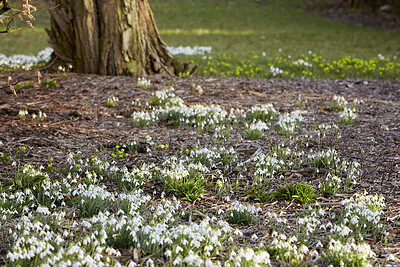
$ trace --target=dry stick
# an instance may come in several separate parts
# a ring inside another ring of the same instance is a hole
[[[57,58],[58,57],[54,58],[52,62],[50,62],[50,64],[45,67],[44,67],[38,70],[42,71],[47,69],[52,66]],[[12,84],[8,84],[4,86],[2,86],[1,85],[0,90],[10,86],[18,85],[17,84],[22,81],[20,81],[20,80]],[[27,73],[33,70],[27,70],[22,73],[23,74],[18,75],[12,79],[17,79],[23,76]]]
[[[242,164],[244,164],[250,162],[254,157],[260,153],[261,153],[262,149],[262,147],[258,147],[256,151],[246,160],[241,163]],[[230,172],[226,173],[226,178],[228,179],[228,183],[231,184],[231,180],[230,180],[229,176],[234,170],[238,165],[238,163],[234,164],[233,165]]]
[[[6,30],[2,31],[0,31],[0,33],[6,33],[10,32],[11,28],[12,28],[11,23],[12,22],[14,18],[12,17],[8,23],[7,22]]]
[[[195,214],[200,216],[204,218],[207,218],[208,216],[196,210],[192,210],[189,216],[189,224],[191,224],[192,220],[192,215]]]
[[[194,212],[195,214],[200,216],[204,218],[207,218],[208,216],[196,210],[193,210],[193,214]]]
[[[388,166],[386,168],[389,170],[387,174],[388,174],[388,182],[390,179],[390,177],[394,169],[395,163],[394,165],[394,160],[390,160],[392,161],[388,161]],[[382,191],[383,187],[382,189],[383,184],[385,175],[382,175],[381,184],[380,183],[381,189]],[[385,158],[388,159],[389,157],[389,155],[386,155]],[[380,152],[383,153],[383,152],[384,151]],[[388,145],[387,147],[389,147]],[[387,142],[386,143],[387,145]]]
[[[1,15],[12,9],[11,5],[9,4],[9,0],[2,0],[3,6],[0,10],[0,15]]]
[[[320,206],[324,207],[325,206],[344,206],[345,204],[341,202],[326,202],[324,203],[315,203],[309,204],[304,206],[304,208],[312,207],[313,206],[318,206],[316,207]]]
[[[261,153],[262,149],[262,147],[258,147],[256,151],[254,152],[252,156],[251,156],[245,161],[241,163],[243,164],[250,162],[256,155],[257,155]]]
[[[314,173],[314,174],[317,173],[324,174],[329,172],[329,170],[325,168],[319,168],[309,167],[307,168],[296,170],[282,170],[277,172],[280,173],[280,174],[288,172],[293,173],[307,174]]]

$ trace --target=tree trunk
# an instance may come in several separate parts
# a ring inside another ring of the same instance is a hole
[[[51,19],[51,29],[48,33],[55,54],[60,60],[73,65],[74,71],[81,73],[85,73],[105,75],[131,75],[140,76],[153,73],[173,73],[172,58],[167,49],[166,45],[162,40],[156,26],[152,11],[147,0],[60,0],[57,7],[50,9]]]

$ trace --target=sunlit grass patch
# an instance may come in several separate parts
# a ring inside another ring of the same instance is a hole
[[[105,104],[106,107],[116,107],[118,104],[118,98],[115,97],[115,96],[111,96],[107,98],[104,104]]]
[[[340,218],[341,222],[352,230],[351,235],[362,239],[366,237],[367,234],[371,234],[373,236],[385,238],[386,232],[384,226],[381,221],[381,217],[383,213],[383,209],[385,205],[384,197],[379,195],[364,195],[356,194],[355,196],[349,199],[349,201],[345,201],[346,205],[345,206],[344,212],[340,214]]]
[[[192,164],[192,163],[186,166],[180,164],[175,166],[171,169],[169,168],[161,169],[158,174],[159,180],[163,183],[165,190],[169,191],[182,198],[189,201],[194,201],[202,196],[206,192],[205,188],[209,182],[209,172],[208,168],[201,164]]]
[[[329,105],[331,109],[343,110],[346,106],[347,107],[348,102],[347,101],[343,96],[334,95],[332,100]]]
[[[132,115],[131,123],[132,125],[141,127],[146,126],[150,126],[155,124],[158,119],[158,116],[156,112],[149,112],[137,111],[139,112],[134,112]]]
[[[150,87],[151,85],[151,81],[145,78],[141,77],[139,77],[137,81],[137,86],[141,88],[146,89]]]
[[[261,210],[260,208],[256,208],[252,205],[244,205],[237,201],[233,201],[231,204],[231,208],[227,211],[228,221],[229,223],[238,224],[243,224],[247,225],[251,224],[255,224],[259,221],[257,217],[257,213]]]
[[[240,58],[214,54],[206,59],[194,56],[190,57],[199,63],[198,73],[207,76],[254,78],[336,78],[342,79],[345,78],[360,78],[369,79],[373,78],[390,79],[396,79],[400,72],[400,64],[399,60],[396,56],[392,57],[384,58],[373,57],[366,60],[339,55],[335,60],[330,61],[321,56],[314,54],[306,56],[304,54],[298,55],[291,55],[289,54],[278,56],[274,58],[265,58],[261,55],[254,56],[250,54],[245,55],[245,58]]]
[[[214,167],[217,165],[227,166],[227,165],[235,163],[237,160],[237,155],[234,149],[231,147],[228,149],[222,146],[219,148],[214,147],[210,149],[206,148],[195,148],[190,151],[190,160],[197,162],[209,167]]]
[[[334,266],[372,266],[368,258],[375,254],[371,249],[369,245],[365,243],[359,244],[351,243],[347,243],[343,244],[339,241],[333,239],[329,242],[328,249],[323,252],[321,256],[324,263]]]
[[[261,121],[257,121],[257,122],[252,123],[244,130],[244,134],[247,139],[251,139],[255,140],[256,139],[260,139],[264,137],[264,132],[269,129],[268,125],[265,123]]]
[[[234,266],[238,266],[238,265],[242,266],[251,267],[249,266],[265,265],[267,266],[271,264],[269,252],[263,249],[262,248],[254,251],[253,249],[248,247],[249,248],[241,248],[238,250],[233,250],[231,251],[229,257],[229,261],[226,263],[229,267],[231,263]]]
[[[214,143],[219,143],[223,144],[225,142],[230,140],[230,130],[233,128],[227,128],[227,126],[223,125],[215,128],[214,139]]]
[[[303,244],[297,244],[297,237],[291,236],[288,237],[282,233],[272,232],[273,240],[270,244],[267,245],[268,250],[272,258],[276,259],[279,262],[283,263],[284,265],[295,266],[301,266],[311,258],[316,251],[310,251],[308,247]],[[313,261],[311,259],[310,263]]]
[[[129,172],[126,167],[121,170],[121,175],[116,176],[116,182],[118,187],[127,191],[131,191],[139,188],[144,186],[150,182],[154,179],[153,174],[154,176],[153,171],[154,166],[153,164],[147,165],[145,162],[143,165],[139,166],[134,166]]]
[[[10,190],[14,191],[18,191],[20,190],[24,191],[27,189],[32,189],[35,187],[40,186],[43,182],[44,180],[49,179],[49,178],[48,174],[47,174],[41,170],[37,170],[31,165],[27,164],[22,167],[19,167],[16,172],[14,181],[10,182],[11,183],[9,189]]]
[[[87,186],[82,186],[73,191],[72,194],[74,196],[79,196],[76,204],[78,207],[82,216],[85,217],[91,217],[98,214],[101,210],[103,212],[109,209],[111,205],[115,200],[114,195],[109,192],[103,187],[98,186],[94,185]]]
[[[274,179],[267,179],[260,183],[253,182],[253,184],[244,189],[244,191],[248,196],[249,198],[259,202],[264,203],[270,200],[273,196],[272,192],[269,191],[270,188],[274,181]]]
[[[355,112],[354,114],[354,109],[350,108],[345,108],[344,107],[343,112],[342,111],[339,115],[339,122],[340,124],[349,125],[354,124],[356,121],[357,116]]]
[[[273,156],[261,153],[261,154],[255,156],[253,160],[254,164],[255,171],[254,174],[255,177],[254,182],[257,183],[261,183],[267,178],[272,178],[276,175],[279,170],[283,169],[284,165],[284,161],[280,160]]]
[[[318,152],[311,154],[308,155],[308,160],[311,166],[318,168],[334,168],[338,165],[339,159],[339,157],[336,150],[334,149],[328,149],[330,150]]]
[[[284,113],[285,114],[279,116],[278,123],[277,121],[276,127],[278,134],[287,136],[292,135],[294,134],[296,130],[300,127],[302,121],[304,120],[302,116],[298,114],[294,114]]]
[[[261,121],[264,122],[268,120],[273,120],[277,112],[276,110],[271,103],[267,103],[269,104],[258,105],[260,106],[254,106],[247,111],[245,115],[246,120],[249,122]]]
[[[291,201],[297,201],[301,203],[302,204],[306,204],[310,202],[314,201],[314,199],[317,195],[315,190],[312,185],[310,185],[304,182],[300,182],[302,183],[289,183],[284,186],[277,186],[277,190],[272,194],[278,198]]]

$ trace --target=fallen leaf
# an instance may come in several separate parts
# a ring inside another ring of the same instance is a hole
[[[204,92],[201,86],[199,84],[196,88],[196,91],[200,94],[202,94]]]
[[[11,85],[9,87],[11,91],[15,96],[17,99],[18,97],[17,93],[16,95],[15,87]]]
[[[388,131],[389,129],[389,127],[383,124],[380,125],[383,130]]]
[[[395,228],[387,230],[388,232],[392,234],[396,234],[400,233],[400,230],[398,229],[393,229]]]

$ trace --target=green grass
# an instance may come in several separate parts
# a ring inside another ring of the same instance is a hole
[[[274,57],[282,55],[278,49],[293,56],[298,55],[312,51],[323,56],[330,61],[342,56],[350,56],[368,59],[375,56],[379,53],[393,55],[399,47],[400,37],[400,32],[379,30],[365,27],[359,27],[343,22],[333,21],[305,11],[301,9],[301,1],[289,0],[285,1],[273,0],[263,0],[258,3],[254,1],[236,0],[226,1],[200,0],[150,1],[157,23],[163,38],[171,46],[186,45],[211,45],[215,53],[224,53],[229,52],[229,56],[236,56],[247,59],[250,51],[259,52],[265,51],[268,57]]]
[[[304,10],[302,1],[290,0],[283,1],[275,0],[246,1],[239,0],[149,0],[162,37],[169,46],[211,46],[213,50],[206,60],[201,56],[179,56],[186,61],[193,61],[199,65],[198,75],[253,77],[263,78],[271,76],[270,66],[278,67],[284,71],[278,77],[340,78],[353,77],[396,79],[400,74],[400,60],[392,57],[399,53],[400,31],[374,29],[328,19]],[[36,15],[35,29],[24,29],[15,33],[2,35],[0,41],[0,53],[10,55],[19,53],[34,54],[48,46],[44,28],[49,26],[49,15],[42,11]],[[312,67],[296,66],[292,63],[300,58],[314,65]],[[392,58],[381,61],[376,58],[378,54]]]
[[[36,20],[33,22],[34,28],[28,28],[22,24],[22,29],[11,33],[5,34],[0,34],[0,54],[5,54],[3,55],[10,56],[16,54],[34,55],[45,48],[50,46],[48,43],[48,37],[45,28],[50,28],[50,16],[46,10],[41,10],[32,14],[36,17]]]
[[[289,0],[285,1],[272,0],[268,1],[263,0],[259,2],[239,0],[224,1],[206,0],[176,0],[174,1],[150,1],[161,35],[169,46],[190,45],[213,46],[212,59],[203,60],[201,56],[180,56],[186,60],[194,60],[200,67],[197,74],[224,76],[266,77],[265,73],[271,68],[268,63],[290,72],[279,75],[285,77],[323,77],[377,77],[395,79],[400,72],[400,65],[396,66],[396,71],[387,71],[387,62],[382,62],[376,66],[374,71],[368,71],[343,68],[341,62],[334,65],[334,61],[346,56],[363,60],[369,60],[380,54],[391,58],[398,52],[400,40],[400,32],[375,29],[366,27],[359,27],[348,23],[330,20],[302,10],[300,1]],[[290,66],[292,62],[300,57],[307,58],[310,63],[312,57],[317,60],[310,69]],[[334,70],[323,71],[328,67],[327,62],[334,66]],[[366,64],[358,60],[348,64]],[[242,69],[236,74],[238,65]],[[309,50],[313,52],[314,56],[308,54]],[[266,52],[266,57],[262,57],[262,52]],[[379,70],[379,66],[386,70]],[[394,62],[399,64],[399,59]],[[291,60],[287,59],[290,54]]]

